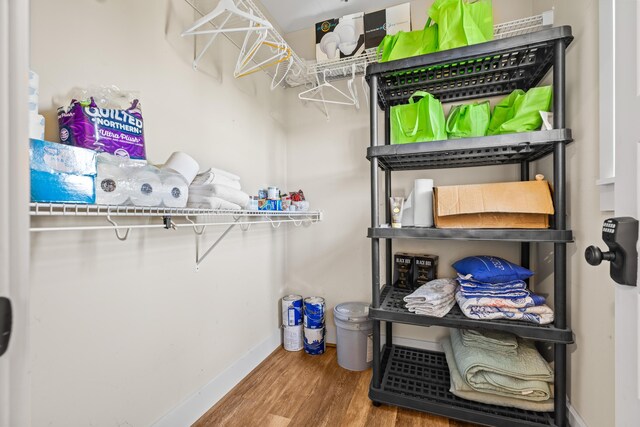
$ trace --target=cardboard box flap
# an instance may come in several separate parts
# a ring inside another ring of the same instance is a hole
[[[434,188],[436,215],[442,217],[453,215],[485,213],[515,213],[554,214],[554,209],[548,181],[524,181],[518,182],[438,187]]]

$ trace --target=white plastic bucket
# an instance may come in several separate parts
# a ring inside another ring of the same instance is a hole
[[[360,302],[349,302],[338,304],[334,309],[334,319],[337,329],[337,352],[338,364],[343,368],[354,371],[362,371],[371,367],[373,352],[372,330],[373,326],[373,321],[369,319],[369,304]]]

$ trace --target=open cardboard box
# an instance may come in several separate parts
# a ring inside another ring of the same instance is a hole
[[[434,200],[434,220],[436,228],[549,228],[549,215],[555,214],[549,184],[546,180],[532,181],[436,187],[433,194]]]

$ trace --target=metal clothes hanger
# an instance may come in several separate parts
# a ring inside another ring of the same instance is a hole
[[[246,36],[234,71],[234,77],[238,78],[252,74],[273,65],[277,65],[290,59],[292,55],[292,51],[288,45],[271,40],[267,40],[268,33],[259,33],[251,48],[247,49],[250,39],[254,33],[249,32]],[[268,46],[274,54],[261,62],[247,68],[247,66],[254,58],[262,46]]]
[[[193,68],[197,69],[198,63],[205,53],[214,42],[218,34],[226,32],[259,31],[268,32],[266,31],[273,28],[269,22],[254,15],[251,9],[246,12],[240,9],[238,5],[244,5],[242,0],[237,0],[237,4],[232,0],[220,0],[215,9],[196,21],[188,28],[182,32],[181,36],[194,36],[202,34],[212,34],[211,38],[209,39],[204,47],[196,57],[193,62]],[[235,27],[227,28],[226,25],[233,16],[236,16],[247,20],[251,23],[249,27]],[[225,13],[228,13],[218,28],[207,30],[199,30],[197,29]]]
[[[276,83],[276,79],[279,72],[280,66],[283,62],[277,62],[274,74],[272,80],[270,88],[272,91],[281,85],[288,75],[292,68],[293,62],[293,58],[290,54],[288,60],[287,65],[281,78]]]
[[[348,94],[342,91],[338,88],[330,83],[326,79],[327,69],[322,71],[323,77],[323,81],[321,84],[317,76],[316,76],[318,84],[314,87],[298,94],[299,99],[314,102],[321,102],[325,104],[350,105],[356,105],[357,103],[352,89],[349,90],[351,94]],[[333,93],[337,93],[345,101],[335,100],[326,100],[324,97],[324,89],[330,89]],[[320,94],[321,98],[319,100],[316,95]]]

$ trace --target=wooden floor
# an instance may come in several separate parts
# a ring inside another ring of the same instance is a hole
[[[270,427],[317,426],[392,427],[396,426],[455,427],[472,427],[473,425],[415,411],[384,405],[375,408],[367,396],[372,371],[354,372],[341,368],[337,363],[336,349],[331,347],[324,355],[310,356],[302,352],[288,352],[280,348],[273,353],[199,420],[193,425],[197,427],[224,426],[248,427],[253,426]]]

